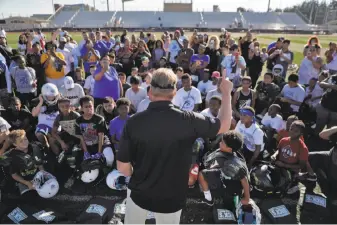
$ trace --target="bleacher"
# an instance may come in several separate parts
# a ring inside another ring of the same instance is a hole
[[[244,18],[247,23],[253,25],[253,28],[256,29],[280,29],[286,26],[282,20],[278,17],[277,13],[270,12],[268,13],[245,12],[244,12],[242,13]]]
[[[240,23],[244,29],[250,28],[257,29],[262,29],[281,30],[290,27],[299,30],[310,30],[309,26],[295,13],[280,13],[270,12],[266,13],[252,12],[175,12],[149,11],[122,11],[112,12],[104,11],[68,10],[62,10],[56,14],[50,22],[50,25],[60,27],[69,25],[80,28],[94,28],[110,26],[111,27],[115,26],[115,20],[121,22],[116,26],[120,27],[131,28],[171,28],[177,28],[181,27],[186,28],[196,28],[201,26],[209,29],[229,28],[233,23],[236,24]]]
[[[284,23],[289,26],[296,26],[296,29],[305,29],[303,30],[309,29],[309,26],[303,21],[301,17],[294,13],[280,13],[278,16],[283,22]]]
[[[218,28],[227,27],[234,22],[235,18],[240,19],[240,14],[236,12],[204,12],[203,14],[203,18],[206,23],[208,28]]]
[[[110,11],[102,12],[101,12],[81,11],[74,17],[74,18],[71,22],[75,27],[82,28],[93,28],[104,27],[108,25],[108,23],[110,23],[112,18],[114,14],[115,13]]]
[[[141,28],[156,27],[160,27],[160,22],[158,19],[157,12],[155,11],[121,11],[116,13],[116,19],[121,21],[121,26],[125,27],[126,28]]]
[[[57,27],[61,27],[65,26],[72,17],[76,12],[77,11],[60,11],[51,22],[52,25]]]
[[[160,23],[161,23],[163,27],[175,27],[194,28],[198,26],[196,25],[201,23],[201,17],[199,12],[160,12],[158,13],[157,14],[157,20],[160,16],[161,20]]]

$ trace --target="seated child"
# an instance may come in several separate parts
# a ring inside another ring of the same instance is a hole
[[[206,160],[205,163],[206,169],[200,172],[198,179],[204,193],[205,198],[202,202],[210,206],[214,204],[210,190],[209,186],[214,186],[213,183],[218,183],[220,181],[214,180],[214,176],[211,176],[211,170],[217,169],[221,171],[220,176],[221,182],[226,189],[226,191],[232,194],[236,194],[241,195],[240,188],[244,193],[241,202],[243,205],[247,205],[249,203],[250,195],[249,178],[249,174],[248,169],[244,160],[238,157],[236,152],[242,148],[243,144],[243,137],[238,133],[234,131],[229,131],[223,134],[222,140],[220,144],[220,149],[216,151],[214,156],[210,160]],[[240,186],[238,191],[238,185]]]

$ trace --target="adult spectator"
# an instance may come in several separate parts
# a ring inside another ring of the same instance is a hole
[[[56,45],[51,42],[47,42],[45,48],[46,46],[46,53],[42,54],[41,59],[41,64],[43,65],[45,72],[46,77],[46,81],[55,85],[59,88],[63,85],[65,76],[64,67],[66,64],[66,62],[63,54],[59,52],[56,52]]]
[[[302,61],[298,71],[299,79],[299,83],[303,85],[308,85],[310,80],[313,78],[318,79],[318,76],[323,65],[323,61],[321,57],[317,54],[318,52],[319,47],[320,46],[316,45],[314,46],[310,46],[305,57]]]
[[[210,73],[212,73],[218,69],[218,65],[220,61],[220,47],[219,43],[220,41],[218,37],[216,36],[210,36],[205,52],[205,55],[209,55],[210,59],[210,61],[207,67],[210,71]]]
[[[169,46],[169,50],[168,57],[171,68],[174,70],[178,67],[178,65],[176,61],[176,58],[179,52],[183,47],[179,39],[181,35],[179,30],[176,30],[174,34],[174,37],[171,41]]]
[[[9,68],[11,61],[11,57],[13,56],[12,49],[8,44],[7,41],[5,34],[0,34],[0,53],[6,60],[6,62],[5,62]]]
[[[97,40],[96,37],[95,33],[91,32],[89,35],[89,37],[93,44],[93,48],[98,51],[101,56],[102,56],[108,53],[113,46],[111,42],[107,42],[102,40]],[[98,32],[99,34],[101,33],[99,32]]]
[[[135,52],[132,57],[135,61],[135,66],[138,68],[140,68],[142,64],[142,58],[144,57],[151,58],[151,54],[148,48],[146,42],[145,44],[144,40],[142,40],[138,42],[138,46]]]
[[[116,56],[114,52],[112,52],[108,54],[109,59],[110,63],[110,66],[114,68],[115,68],[118,73],[123,71],[123,65],[120,63],[116,62]]]
[[[25,35],[26,34],[21,34],[19,37],[18,43],[18,47],[17,49],[21,55],[25,55],[26,54],[27,46],[27,39]]]
[[[188,73],[190,69],[190,60],[193,54],[194,54],[194,50],[193,49],[189,47],[189,43],[187,39],[184,39],[183,42],[183,46],[181,50],[178,53],[176,60],[177,64],[184,69],[185,72]]]
[[[44,74],[43,68],[41,64],[41,47],[39,43],[34,43],[32,47],[32,52],[28,53],[26,56],[27,61],[26,59],[27,66],[33,68],[35,71],[35,73],[37,81],[37,92],[39,95],[42,86],[45,82],[46,78]]]
[[[244,58],[246,62],[249,62],[249,58],[250,46],[251,45],[253,41],[252,42],[253,37],[250,31],[248,31],[244,37],[240,40],[240,46],[239,46],[241,50],[241,54],[243,58]],[[241,75],[243,75],[245,74],[245,70],[242,70],[241,73]],[[247,73],[249,76],[249,71]],[[249,66],[248,67],[249,69]]]
[[[122,34],[121,37],[121,43],[124,43],[125,45],[125,42],[128,32],[126,29],[124,29]]]
[[[268,56],[267,65],[267,69],[271,71],[276,63],[277,59],[281,53],[282,52],[282,48],[284,39],[280,38],[278,38],[276,43],[275,46],[276,47],[271,48],[268,52],[269,58]]]
[[[83,64],[86,77],[88,77],[90,74],[90,66],[93,65],[97,65],[99,60],[101,56],[99,52],[93,48],[93,44],[91,40],[87,40],[86,44],[84,45],[83,46],[80,51],[81,52],[81,56],[83,59]]]
[[[241,84],[241,80],[240,82],[242,72],[241,71],[246,69],[246,62],[244,58],[240,54],[238,45],[235,44],[230,47],[230,50],[231,54],[227,55],[221,63],[222,67],[225,69],[229,79],[234,83],[234,88],[238,88]]]
[[[294,59],[294,55],[292,51],[289,50],[290,40],[284,40],[282,46],[282,50],[278,57],[277,58],[276,62],[277,64],[281,64],[283,67],[283,73],[281,74],[283,78],[285,78],[287,73],[288,67],[290,65],[291,65]]]
[[[321,48],[320,42],[318,37],[316,36],[311,36],[308,40],[306,45],[304,47],[303,52],[303,56],[307,56],[308,51],[309,51],[310,46],[314,46],[317,45]],[[320,52],[318,52],[318,56],[320,53]],[[320,49],[318,50],[320,51]]]
[[[60,40],[58,48],[57,47],[56,52],[59,52],[63,54],[65,62],[66,62],[66,66],[65,67],[64,72],[66,76],[72,76],[70,77],[74,78],[74,59],[71,52],[66,48],[65,49],[66,42],[67,44],[67,40],[65,37],[61,37]]]
[[[103,56],[100,60],[100,67],[98,67],[95,73],[94,77],[95,81],[94,86],[94,91],[93,96],[95,100],[95,106],[102,104],[105,97],[112,97],[116,102],[122,95],[122,91],[123,91],[121,82],[118,78],[118,74],[114,67],[109,66],[110,61],[108,56]]]
[[[204,72],[204,70],[208,65],[210,61],[210,57],[209,56],[205,54],[206,46],[204,45],[199,45],[199,47],[198,54],[193,54],[190,60],[190,70],[192,74],[198,76],[198,80],[203,80]]]
[[[173,104],[180,108],[180,110],[193,111],[197,111],[199,107],[199,106],[202,102],[201,94],[199,90],[196,88],[192,86],[192,79],[190,75],[186,74],[182,76],[182,85],[183,87],[179,90],[177,92],[172,101]]]
[[[164,48],[164,44],[162,40],[156,40],[154,50],[153,48],[152,55],[152,59],[153,67],[157,67],[159,64],[160,59],[164,56],[166,55]]]
[[[131,73],[131,68],[134,67],[134,61],[132,55],[133,55],[130,41],[128,37],[126,37],[124,41],[124,46],[120,48],[118,52],[117,57],[119,61],[123,66],[123,72],[128,75]]]
[[[137,114],[130,118],[125,126],[119,145],[119,150],[117,154],[117,169],[126,176],[132,176],[128,187],[131,191],[130,195],[127,200],[125,223],[127,224],[144,223],[147,215],[148,211],[156,212],[156,222],[159,224],[165,223],[178,224],[180,220],[181,211],[185,204],[188,187],[188,174],[191,162],[191,157],[190,155],[194,141],[199,137],[208,138],[213,137],[220,133],[228,131],[230,124],[231,113],[230,98],[230,91],[233,85],[225,79],[220,88],[223,93],[222,100],[222,104],[218,118],[212,119],[196,113],[183,111],[175,108],[171,102],[175,94],[177,78],[173,71],[165,69],[159,69],[154,73],[149,95],[151,100],[149,107],[145,112]],[[158,129],[158,127],[165,127],[165,129]],[[144,128],[143,124],[149,125]]]
[[[254,42],[253,49],[251,49],[250,48],[248,57],[250,62],[249,63],[249,76],[251,77],[252,83],[252,88],[255,88],[257,81],[259,78],[261,74],[262,70],[264,64],[261,57],[262,52],[260,50],[260,46],[259,42]]]

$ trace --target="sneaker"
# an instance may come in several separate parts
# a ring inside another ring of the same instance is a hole
[[[296,186],[294,186],[288,189],[287,194],[290,195],[294,194],[299,191],[299,188],[297,184]]]
[[[205,204],[209,206],[213,206],[214,205],[214,201],[212,200],[210,201],[204,198],[201,203]]]
[[[299,173],[298,176],[300,180],[305,180],[314,182],[317,181],[317,177],[315,173],[314,174],[304,173]]]

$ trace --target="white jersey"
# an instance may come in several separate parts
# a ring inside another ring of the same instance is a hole
[[[69,99],[70,101],[71,106],[78,107],[79,105],[79,99],[84,96],[85,96],[83,88],[79,84],[75,83],[74,86],[75,84],[74,88],[70,89],[66,89],[63,85],[60,89],[60,92],[62,96]]]
[[[42,106],[40,112],[38,116],[38,125],[45,125],[51,128],[53,127],[54,122],[56,118],[59,114],[59,111],[57,111],[47,112],[47,106]]]

